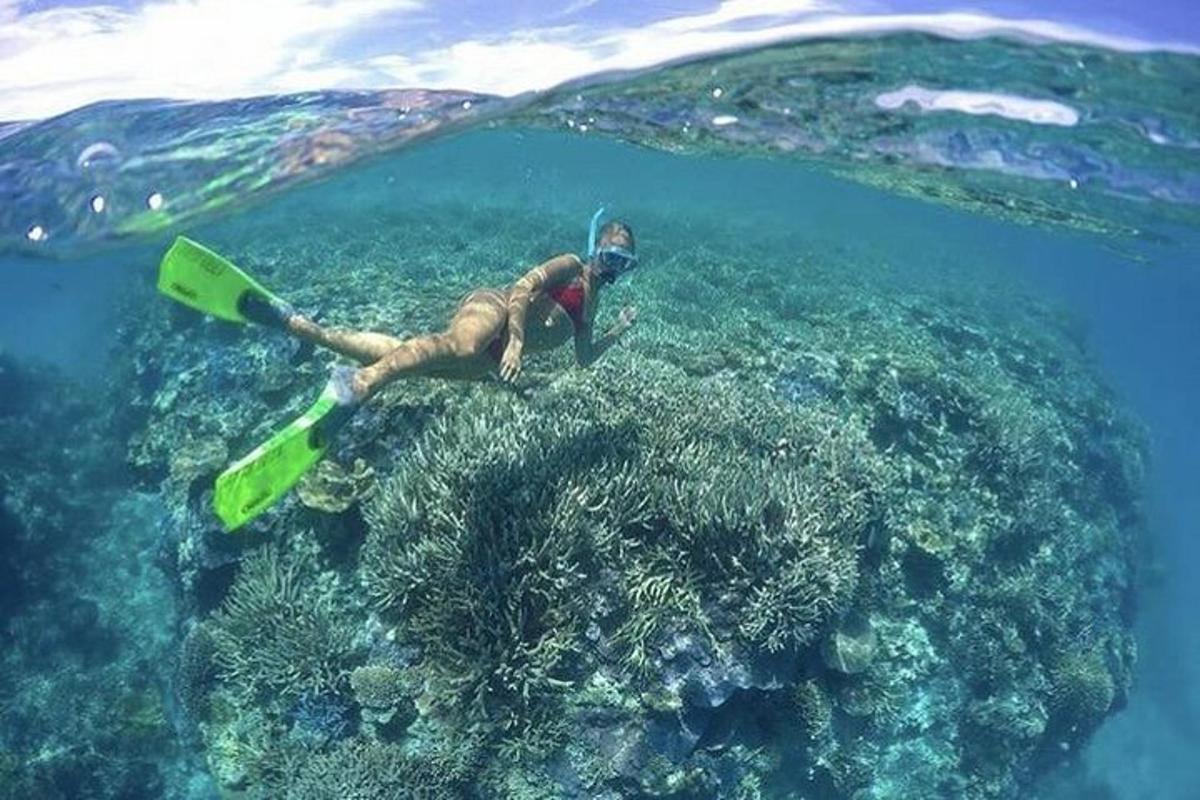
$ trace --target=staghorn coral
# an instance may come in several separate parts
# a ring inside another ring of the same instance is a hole
[[[832,723],[833,706],[827,693],[815,679],[809,679],[797,683],[791,690],[790,697],[802,729],[810,739],[817,739],[829,731]]]
[[[395,745],[365,740],[344,743],[328,753],[312,754],[306,753],[295,755],[273,794],[283,800],[328,800],[332,798],[353,798],[357,800],[454,800],[467,797],[464,785],[470,773],[470,749],[460,752],[448,747],[416,755]]]
[[[872,520],[882,469],[862,435],[820,411],[797,411],[733,385],[691,386],[683,371],[654,362],[627,358],[557,385],[538,400],[537,412],[488,399],[433,428],[405,468],[367,509],[370,531],[364,553],[367,588],[379,606],[426,649],[426,666],[453,700],[487,712],[521,707],[557,690],[568,677],[569,660],[581,647],[589,586],[616,596],[614,639],[622,645],[631,666],[649,667],[653,645],[674,627],[708,633],[715,617],[737,620],[738,637],[747,645],[771,651],[802,645],[847,598],[855,585],[858,546]]]
[[[557,475],[573,468],[574,456],[562,443],[572,441],[568,431],[549,432],[518,412],[515,424],[489,431],[500,419],[477,419],[463,426],[438,425],[436,444],[419,447],[409,465],[366,511],[372,527],[364,553],[367,590],[383,610],[397,614],[405,631],[425,647],[429,667],[453,697],[482,711],[501,700],[527,702],[554,689],[560,677],[555,673],[570,650],[584,614],[580,598],[580,507],[569,494],[558,492]]]
[[[212,617],[208,627],[215,645],[215,659],[222,678],[250,695],[266,688],[286,697],[336,688],[344,680],[350,648],[348,632],[336,615],[332,597],[313,583],[318,575],[314,560],[304,549],[284,554],[275,545],[266,545],[250,553],[243,561],[237,579],[220,609]]]

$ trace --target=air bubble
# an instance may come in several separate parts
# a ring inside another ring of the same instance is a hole
[[[718,99],[722,96],[724,92],[721,87],[717,87],[712,90],[711,94],[714,99]]]
[[[462,103],[462,110],[469,110],[472,106],[472,101],[468,100],[464,100]]]
[[[77,157],[77,167],[82,170],[88,169],[93,170],[100,168],[110,168],[115,167],[120,158],[120,154],[116,147],[107,142],[100,141],[90,144],[81,151]]]
[[[100,214],[106,209],[106,200],[103,195],[98,194],[92,197],[89,203],[89,205],[93,213]]]
[[[34,224],[27,230],[26,237],[32,242],[44,242],[48,237],[48,232],[39,224]]]
[[[159,192],[152,192],[146,199],[146,205],[150,210],[155,211],[161,209],[165,201],[163,195]]]

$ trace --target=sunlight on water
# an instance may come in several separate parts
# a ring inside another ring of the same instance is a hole
[[[934,90],[914,85],[909,85],[897,91],[882,93],[875,98],[875,104],[881,108],[892,110],[903,108],[905,104],[911,102],[924,111],[956,111],[977,115],[989,114],[1036,124],[1049,124],[1071,127],[1079,122],[1079,114],[1075,109],[1060,103],[997,93]]]

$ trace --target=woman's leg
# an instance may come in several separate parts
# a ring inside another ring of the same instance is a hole
[[[325,328],[298,314],[287,320],[286,327],[290,333],[303,340],[325,347],[337,353],[353,359],[364,365],[372,364],[405,342],[401,339],[384,334],[369,332],[362,332],[339,328]]]
[[[456,312],[446,332],[413,338],[403,341],[373,363],[358,370],[354,375],[352,389],[355,395],[363,398],[368,397],[389,383],[402,377],[417,375],[455,379],[477,379],[490,372],[495,365],[487,352],[489,345],[503,333],[507,318],[506,300],[502,293],[494,290],[480,290],[469,295]]]

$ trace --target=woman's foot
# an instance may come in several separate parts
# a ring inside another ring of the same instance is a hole
[[[320,424],[320,432],[326,442],[347,424],[367,398],[368,394],[357,373],[360,371],[350,366],[341,365],[333,367],[322,396],[331,396],[337,405],[326,413]]]
[[[360,405],[367,399],[369,392],[368,388],[361,375],[361,370],[354,367],[343,365],[339,365],[332,368],[331,375],[325,390],[331,394],[341,406],[354,407]]]

